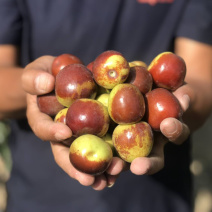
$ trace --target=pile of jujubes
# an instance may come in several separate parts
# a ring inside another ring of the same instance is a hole
[[[179,119],[182,116],[183,112],[178,100],[172,93],[176,89],[183,85],[186,73],[186,64],[182,58],[171,52],[164,52],[156,56],[149,65],[142,61],[133,61],[129,62],[121,53],[113,50],[108,50],[100,54],[92,61],[86,65],[77,56],[70,54],[63,54],[56,57],[53,62],[52,67],[52,74],[55,78],[55,89],[51,93],[43,95],[37,96],[38,105],[41,111],[53,117],[55,122],[61,122],[67,125],[71,129],[73,136],[69,139],[62,142],[71,148],[69,156],[71,162],[75,168],[82,172],[94,175],[102,174],[109,166],[114,156],[120,157],[125,161],[131,163],[136,157],[147,157],[150,153],[154,144],[154,132],[160,131],[160,124],[165,118],[172,117]]]

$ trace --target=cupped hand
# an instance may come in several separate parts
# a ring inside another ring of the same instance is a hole
[[[190,107],[192,107],[192,102],[194,99],[194,93],[191,87],[187,84],[186,84],[176,90],[173,93],[179,101],[184,113],[182,119],[178,120],[174,118],[167,118],[162,121],[160,125],[160,132],[154,132],[154,136],[155,135],[153,148],[151,154],[147,157],[140,157],[133,160],[130,166],[131,172],[137,175],[141,175],[145,174],[150,175],[156,173],[161,170],[164,166],[164,148],[168,141],[178,145],[182,144],[188,137],[190,133],[190,129],[188,125],[184,121],[184,116],[188,112]]]
[[[56,142],[51,142],[52,151],[56,162],[68,175],[74,179],[75,179],[81,184],[85,186],[90,186],[95,190],[103,190],[104,188],[113,186],[115,182],[119,175],[127,165],[124,161],[117,157],[114,157],[107,171],[102,174],[95,176],[83,173],[74,168],[74,166],[70,163],[69,156],[69,148],[60,143]]]
[[[55,83],[55,79],[51,72],[51,67],[54,57],[50,56],[42,56],[26,66],[23,72],[22,79],[22,85],[27,94],[27,113],[26,113],[29,124],[36,136],[45,141],[59,141],[64,140],[72,136],[72,132],[68,127],[61,123],[55,123],[51,117],[41,112],[40,111],[37,104],[37,95],[43,94],[51,92],[54,88]]]
[[[80,183],[85,186],[92,186],[96,190],[101,190],[107,187],[111,187],[115,182],[120,173],[124,168],[126,164],[119,158],[114,157],[110,166],[106,172],[98,176],[92,176],[78,171],[74,168],[70,162],[69,157],[69,148],[61,142],[71,137],[72,133],[69,127],[62,123],[55,123],[51,117],[41,112],[40,111],[37,104],[37,95],[43,94],[51,92],[54,88],[55,83],[55,79],[51,72],[51,67],[54,57],[50,56],[42,56],[26,66],[23,72],[22,79],[22,84],[23,88],[27,93],[27,116],[28,122],[32,130],[36,136],[45,141],[50,141],[51,146],[54,157],[57,164],[71,177],[75,179]]]

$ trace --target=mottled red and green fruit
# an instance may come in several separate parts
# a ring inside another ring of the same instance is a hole
[[[52,67],[52,72],[53,76],[55,76],[56,78],[56,76],[59,72],[61,70],[66,66],[72,64],[83,64],[83,63],[80,58],[79,58],[76,56],[72,54],[62,54],[58,56],[53,60]]]
[[[111,148],[108,143],[107,143],[102,139],[97,136],[88,134],[79,137],[74,140],[70,147],[69,157],[72,164],[76,169],[84,173],[92,175],[99,175],[105,172],[111,163],[112,162],[113,154]]]
[[[55,116],[60,110],[64,108],[64,107],[57,99],[54,91],[51,92],[46,94],[40,95],[37,96],[37,101],[38,107],[40,110],[42,112],[50,116]]]
[[[139,90],[135,85],[125,83],[123,84],[119,84],[113,88],[109,96],[108,109],[109,114],[113,121],[119,124],[130,124],[135,123],[141,120],[143,117],[145,113],[145,103],[144,98],[140,91]]]
[[[172,117],[173,118],[179,119],[182,117],[183,111],[180,104],[178,100],[171,92],[166,89],[162,88],[157,88],[153,90],[146,94],[147,105],[147,109],[146,116],[148,122],[155,131],[160,131],[160,125],[162,121],[166,118]]]
[[[93,75],[95,80],[97,84],[107,89],[111,89],[116,85],[124,82],[127,78],[128,77],[130,68],[128,62],[124,56],[119,52],[112,50],[107,50],[109,51],[102,52],[94,61],[92,69]]]
[[[183,85],[186,74],[186,65],[184,59],[179,56],[171,52],[163,52],[156,56],[150,64],[148,68],[148,69],[151,74],[152,75],[155,86],[168,89],[169,90],[175,90],[181,86]]]
[[[66,123],[68,127],[72,130],[73,136],[77,137],[84,134],[92,134],[96,135],[100,137],[104,136],[107,132],[109,127],[110,120],[108,112],[106,107],[100,102],[96,100],[90,99],[78,99],[70,106],[67,112],[66,117]]]
[[[140,66],[147,68],[148,67],[146,63],[144,61],[136,60],[134,61],[129,62],[129,66],[131,67]]]
[[[66,124],[66,116],[68,109],[69,108],[65,108],[61,110],[56,114],[56,115],[54,119],[55,122],[57,123],[61,123]],[[71,136],[71,137],[64,140],[60,141],[62,143],[66,146],[70,147],[71,143],[75,140],[75,137]]]
[[[129,83],[134,85],[138,87],[138,88],[142,94],[146,94],[148,92],[152,89],[153,81],[152,77],[150,73],[145,67],[139,66],[135,66],[130,68],[130,72],[128,77],[125,83]]]
[[[135,124],[119,125],[115,128],[115,129],[112,136],[113,143],[116,150],[119,156],[125,161],[131,163],[135,158],[140,157],[145,157],[149,155],[152,149],[154,141],[153,133],[151,128],[149,124],[145,122],[140,122]]]
[[[92,74],[84,65],[80,64],[71,64],[62,69],[56,76],[55,87],[56,96],[59,102],[63,105],[67,107],[69,107],[76,99],[85,98],[89,98],[94,99],[96,95],[97,90],[97,86],[93,78]]]

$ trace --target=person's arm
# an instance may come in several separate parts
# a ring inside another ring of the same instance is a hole
[[[193,90],[193,94],[191,96],[191,105],[187,111],[184,116],[184,120],[189,126],[192,131],[198,129],[205,121],[208,117],[211,112],[212,108],[212,46],[189,39],[180,37],[176,39],[175,46],[175,52],[185,60],[187,67],[187,72],[185,80]]]
[[[18,48],[12,45],[0,45],[0,120],[6,119],[9,118],[20,118],[25,116],[26,100],[26,95],[22,87],[21,82],[21,78],[23,69],[19,67],[17,63],[18,59]]]

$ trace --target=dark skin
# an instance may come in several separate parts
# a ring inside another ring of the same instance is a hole
[[[211,59],[212,51],[212,47],[208,45],[192,40],[185,38],[177,38],[175,42],[175,53],[184,58],[187,66],[186,84],[173,93],[178,99],[184,111],[183,120],[177,120],[172,118],[168,118],[163,121],[160,126],[161,132],[157,135],[153,149],[149,157],[136,158],[131,164],[127,164],[119,158],[114,158],[106,173],[96,177],[79,172],[73,167],[68,158],[69,148],[61,144],[61,141],[72,136],[71,130],[65,125],[61,123],[56,123],[48,116],[40,112],[37,106],[36,99],[36,95],[47,93],[53,90],[55,81],[53,76],[49,74],[51,65],[54,57],[50,56],[44,56],[32,62],[15,77],[11,76],[16,72],[17,67],[15,62],[17,57],[17,50],[13,45],[9,51],[9,61],[6,66],[1,59],[2,55],[5,54],[5,48],[0,47],[0,61],[1,73],[0,81],[4,75],[4,83],[10,76],[10,80],[5,83],[1,84],[0,93],[0,99],[3,103],[0,107],[0,115],[1,119],[13,117],[13,113],[27,108],[27,117],[30,125],[34,133],[40,138],[45,141],[51,141],[52,150],[56,163],[71,177],[75,179],[84,186],[91,186],[96,190],[101,190],[108,186],[113,185],[121,172],[129,168],[132,173],[137,175],[150,174],[154,174],[163,168],[164,164],[164,147],[167,142],[172,142],[179,145],[184,142],[191,132],[199,128],[205,121],[211,111],[212,105],[212,63]],[[10,98],[3,92],[10,83],[14,86],[12,80],[16,80],[17,82],[13,91],[16,95]],[[6,69],[11,69],[11,72],[6,73]],[[11,105],[7,110],[7,105]],[[22,84],[23,89],[19,85]]]

